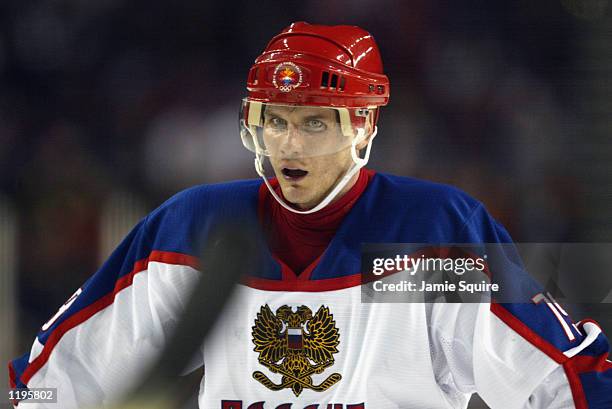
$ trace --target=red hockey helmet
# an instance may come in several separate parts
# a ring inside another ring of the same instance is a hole
[[[389,80],[383,73],[382,60],[377,46],[371,34],[357,26],[333,26],[313,25],[303,22],[297,22],[292,24],[271,40],[263,52],[256,60],[249,73],[247,81],[248,100],[261,102],[358,108],[384,106],[389,102]]]

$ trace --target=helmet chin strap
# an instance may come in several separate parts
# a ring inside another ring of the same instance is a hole
[[[332,202],[335,198],[357,172],[368,163],[372,142],[377,133],[377,127],[375,127],[366,147],[366,151],[364,157],[360,158],[356,148],[356,144],[364,139],[366,132],[362,129],[358,129],[358,135],[353,141],[351,145],[351,156],[354,164],[350,167],[342,178],[322,201],[318,205],[311,209],[303,211],[297,210],[283,201],[274,190],[265,174],[263,166],[264,155],[256,153],[255,162],[255,168],[257,173],[263,180],[271,194],[279,204],[289,211],[299,214],[309,214],[317,212]],[[256,143],[256,138],[254,138]]]

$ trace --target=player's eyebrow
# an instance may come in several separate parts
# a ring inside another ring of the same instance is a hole
[[[308,115],[303,118],[303,122],[311,121],[312,120],[316,120],[320,121],[326,125],[327,126],[334,126],[334,124],[338,124],[339,122],[339,117],[336,113],[336,115],[328,115],[328,113],[315,113],[317,114]]]
[[[304,121],[311,120],[332,120],[325,115],[323,114],[318,113],[316,114],[308,115],[303,118]],[[267,117],[275,116],[280,117],[284,117],[285,115],[284,113],[280,112],[276,112],[272,110],[268,110],[264,111],[264,116]]]
[[[304,120],[325,120],[330,119],[325,116],[320,114],[316,114],[314,115],[310,115],[305,117]]]
[[[283,114],[273,111],[265,110],[263,113],[264,116],[280,116]]]

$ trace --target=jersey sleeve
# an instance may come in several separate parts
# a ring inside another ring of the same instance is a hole
[[[26,404],[31,409],[54,408],[59,407],[67,409],[99,405],[114,401],[136,381],[152,360],[160,352],[180,315],[198,274],[195,257],[178,252],[157,250],[153,247],[157,237],[149,232],[148,219],[144,219],[128,235],[103,265],[59,310],[39,331],[29,352],[9,363],[10,386],[22,388],[57,388],[57,404]]]
[[[575,323],[558,303],[532,282],[526,285],[534,295],[526,302],[496,302],[476,304],[436,304],[429,306],[432,359],[438,382],[451,400],[459,400],[476,391],[492,409],[559,409],[563,408],[592,409],[612,408],[612,366],[609,342],[595,321],[585,320]],[[481,206],[473,212],[463,228],[461,242],[510,243],[510,236]],[[502,279],[511,292],[513,282],[522,281],[522,291],[528,278],[511,246],[505,246],[509,258],[516,268],[503,271],[511,276]]]

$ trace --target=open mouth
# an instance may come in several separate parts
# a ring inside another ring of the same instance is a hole
[[[296,181],[301,179],[307,175],[308,173],[309,172],[301,169],[287,168],[282,168],[282,173],[285,179],[287,180]]]

